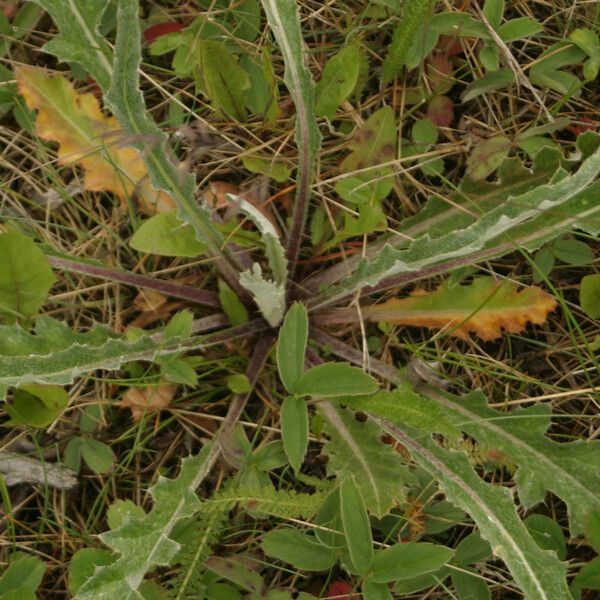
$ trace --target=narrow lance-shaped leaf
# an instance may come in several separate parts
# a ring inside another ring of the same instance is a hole
[[[41,316],[36,321],[34,333],[30,333],[18,325],[0,326],[0,400],[3,399],[9,387],[29,383],[52,384],[63,385],[72,383],[75,378],[98,369],[118,369],[123,363],[138,360],[146,360],[151,361],[161,356],[167,356],[184,351],[194,345],[192,341],[185,343],[177,338],[161,341],[146,335],[136,340],[130,341],[98,324],[85,333],[76,333],[65,324],[48,317]]]
[[[279,333],[276,355],[279,374],[283,384],[290,393],[294,392],[297,383],[304,371],[304,364],[308,332],[308,315],[305,306],[296,302],[288,311]]]
[[[167,191],[177,204],[179,220],[192,224],[199,240],[205,243],[213,255],[224,258],[222,268],[227,271],[228,278],[234,278],[233,268],[228,267],[232,259],[225,257],[222,250],[223,236],[212,226],[209,210],[198,205],[194,197],[195,182],[193,175],[179,172],[169,158],[169,153],[166,146],[166,134],[159,129],[146,112],[143,97],[139,89],[139,71],[141,60],[140,32],[137,0],[119,0],[117,21],[118,25],[115,49],[114,72],[110,88],[106,94],[105,99],[123,128],[132,134],[135,141],[134,145],[142,154],[155,189]]]
[[[488,484],[479,477],[464,454],[442,449],[430,438],[407,426],[400,428],[381,420],[384,429],[404,446],[411,453],[413,460],[438,480],[441,488],[452,503],[469,513],[479,528],[481,535],[490,542],[495,554],[504,561],[527,600],[572,600],[566,581],[566,564],[561,562],[553,552],[541,549],[533,539],[520,519],[509,489]]]
[[[498,171],[497,180],[475,182],[465,177],[456,191],[450,197],[451,203],[436,197],[429,198],[424,207],[416,215],[406,218],[397,226],[396,231],[400,234],[373,244],[366,248],[366,258],[373,258],[382,250],[386,242],[399,249],[408,246],[411,240],[427,233],[434,239],[449,232],[462,229],[476,221],[481,215],[505,203],[509,197],[520,195],[538,186],[548,182],[560,167],[562,156],[557,150],[545,148],[537,154],[531,168],[526,168],[518,157],[513,157],[505,160]],[[308,280],[309,289],[316,289],[321,282],[335,282],[344,277],[355,269],[360,260],[360,256],[354,256],[314,276]]]
[[[528,509],[544,500],[546,493],[550,491],[563,500],[567,506],[571,534],[575,536],[583,533],[586,514],[591,510],[600,510],[600,442],[577,441],[568,443],[556,443],[544,435],[551,422],[551,404],[544,403],[506,413],[487,408],[487,401],[480,391],[458,398],[438,391],[428,390],[427,394],[435,399],[446,415],[454,424],[479,442],[496,449],[506,455],[518,468],[514,477],[522,504]]]
[[[573,175],[566,176],[556,182],[541,186],[509,200],[501,206],[491,210],[468,227],[442,235],[434,240],[427,234],[419,237],[405,249],[399,250],[386,245],[376,258],[362,261],[354,273],[341,284],[324,292],[324,298],[330,301],[368,285],[373,286],[386,278],[403,273],[416,272],[441,262],[463,258],[467,261],[471,256],[475,261],[478,251],[490,247],[489,255],[494,255],[494,249],[499,247],[498,253],[506,252],[513,248],[513,232],[516,228],[533,220],[545,213],[560,212],[560,208],[588,188],[600,172],[600,151],[596,150]],[[586,214],[594,213],[599,202],[597,198],[587,205]],[[579,219],[569,216],[576,224]]]
[[[288,258],[294,263],[298,253],[307,215],[310,187],[314,177],[314,164],[320,145],[320,134],[315,120],[314,103],[314,83],[303,59],[303,43],[297,3],[286,0],[261,0],[269,24],[283,57],[285,65],[284,79],[296,108],[296,143],[300,152],[298,165],[296,199],[292,229],[290,233],[290,244],[288,248]]]

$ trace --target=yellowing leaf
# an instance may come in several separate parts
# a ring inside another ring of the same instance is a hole
[[[60,165],[80,165],[85,171],[84,184],[86,190],[112,192],[126,208],[128,198],[135,197],[140,210],[148,215],[175,209],[175,203],[166,193],[154,191],[140,153],[134,148],[126,147],[126,139],[115,117],[106,117],[102,112],[97,98],[92,93],[77,93],[70,81],[61,75],[53,75],[44,69],[27,66],[15,68],[15,75],[20,93],[30,109],[37,109],[36,132],[42,139],[57,142],[59,146],[57,155]]]
[[[371,321],[386,322],[401,325],[446,329],[449,334],[467,340],[471,332],[486,340],[492,340],[501,336],[503,331],[510,333],[518,333],[524,330],[528,323],[542,324],[557,304],[553,297],[538,287],[533,286],[522,288],[507,280],[500,282],[488,277],[482,277],[474,280],[472,284],[451,287],[445,282],[432,292],[427,292],[421,289],[415,290],[411,296],[403,299],[392,299],[383,303],[362,308],[363,316]]]

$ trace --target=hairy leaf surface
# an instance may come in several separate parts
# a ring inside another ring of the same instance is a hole
[[[52,384],[64,385],[72,383],[75,378],[98,369],[118,369],[123,363],[138,360],[153,360],[160,356],[168,356],[189,348],[178,339],[160,341],[149,336],[145,336],[133,341],[129,341],[106,327],[98,324],[85,333],[74,332],[64,323],[42,316],[37,319],[34,332],[30,333],[18,325],[0,326],[0,399],[3,399],[9,387],[29,383]]]
[[[146,573],[158,566],[167,566],[171,564],[181,546],[170,537],[175,526],[184,519],[192,517],[199,509],[201,505],[195,490],[197,483],[205,475],[205,471],[211,467],[213,451],[211,446],[206,446],[198,455],[184,459],[178,476],[172,480],[160,476],[157,482],[148,490],[154,501],[152,509],[141,517],[133,514],[124,519],[120,526],[101,535],[99,539],[120,557],[112,564],[97,567],[92,577],[81,586],[75,596],[76,600],[113,600],[117,598],[125,600],[144,600],[138,589]]]
[[[429,437],[407,426],[399,428],[382,421],[384,429],[404,445],[411,453],[413,460],[438,480],[441,488],[452,503],[469,513],[479,528],[481,535],[491,543],[494,554],[504,561],[527,600],[572,600],[566,581],[566,565],[557,558],[554,552],[541,549],[530,535],[518,514],[509,489],[488,484],[476,473],[464,454],[442,449]]]
[[[328,474],[334,474],[340,480],[353,476],[361,485],[361,492],[366,506],[370,513],[380,518],[388,512],[395,502],[403,498],[403,481],[408,474],[399,454],[380,440],[380,428],[371,421],[361,422],[356,420],[353,412],[334,406],[329,403],[320,403],[319,407],[326,420],[325,431],[331,439],[324,445],[323,451],[329,458],[327,465]]]
[[[585,518],[590,509],[600,510],[600,441],[587,442],[582,440],[568,443],[557,443],[548,438],[545,433],[551,423],[551,406],[547,403],[539,403],[533,406],[519,409],[507,413],[488,408],[486,400],[481,392],[475,392],[459,399],[440,392],[427,393],[433,395],[446,414],[458,427],[481,443],[496,448],[507,456],[518,468],[514,477],[522,504],[528,509],[543,501],[548,491],[552,492],[566,503],[569,517],[569,527],[573,536],[583,533]]]

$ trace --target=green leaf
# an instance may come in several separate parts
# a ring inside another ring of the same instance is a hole
[[[293,469],[297,472],[299,471],[305,456],[308,443],[309,423],[307,403],[304,399],[290,396],[285,398],[282,403],[280,419],[281,431],[285,452]]]
[[[12,402],[4,408],[10,417],[8,425],[19,426],[27,426],[45,428],[58,418],[64,411],[69,402],[69,396],[65,389],[59,386],[35,384],[26,384],[15,390]]]
[[[588,245],[580,240],[568,239],[561,239],[551,243],[551,249],[555,256],[563,262],[573,266],[586,266],[591,264],[595,255],[594,250]]]
[[[117,22],[117,34],[113,67],[114,71],[110,79],[110,88],[105,96],[105,101],[116,117],[124,130],[128,132],[134,141],[133,145],[140,151],[150,175],[152,184],[155,189],[167,192],[176,201],[179,220],[191,224],[196,234],[197,239],[205,243],[213,255],[222,258],[224,267],[232,277],[235,269],[230,265],[236,261],[227,250],[223,250],[224,244],[223,236],[212,224],[210,212],[207,208],[200,206],[195,197],[195,178],[191,174],[183,175],[171,160],[171,154],[166,147],[166,134],[158,128],[146,113],[143,97],[139,88],[139,72],[141,61],[140,31],[137,0],[119,0]],[[67,0],[58,0],[57,2],[68,4]],[[147,143],[150,138],[153,144]]]
[[[500,51],[498,46],[493,42],[487,42],[481,49],[479,53],[479,59],[484,68],[489,72],[495,72],[499,70],[500,60]]]
[[[179,338],[183,339],[191,337],[193,326],[193,314],[190,310],[186,309],[175,313],[166,326],[164,332],[165,337],[170,338]]]
[[[294,392],[299,395],[327,397],[346,395],[358,395],[374,393],[379,387],[377,383],[372,377],[361,370],[346,363],[337,363],[326,363],[315,366],[304,373],[297,382]]]
[[[491,26],[495,29],[499,27],[502,21],[504,13],[505,7],[505,0],[485,0],[483,8],[483,12],[485,16],[488,20]]]
[[[305,534],[289,529],[271,530],[262,537],[261,547],[264,553],[268,556],[290,564],[299,569],[309,571],[325,571],[331,568],[337,561],[336,552],[320,544],[314,536]]]
[[[600,551],[600,510],[594,510],[587,515],[584,526],[586,539],[598,553]]]
[[[56,280],[47,258],[31,239],[12,226],[5,232],[0,234],[0,255],[2,259],[0,266],[0,317],[11,324],[18,318],[26,319],[36,315],[45,301],[49,291]]]
[[[580,285],[580,305],[584,312],[591,318],[596,319],[600,319],[600,275],[596,274],[592,274],[582,278]]]
[[[520,17],[508,21],[501,25],[497,30],[498,34],[504,42],[508,43],[535,35],[543,30],[543,26],[535,20],[528,17]]]
[[[194,230],[190,224],[180,221],[177,217],[176,210],[157,214],[142,223],[130,240],[129,245],[134,249],[141,252],[163,256],[188,257],[195,257],[207,252],[207,245],[197,240]]]
[[[376,552],[370,565],[371,577],[375,582],[386,583],[402,579],[408,579],[438,570],[450,560],[454,553],[452,549],[443,546],[426,543],[410,543],[396,544],[388,548]]]
[[[399,580],[394,587],[395,592],[400,595],[414,593],[438,585],[444,581],[450,573],[450,569],[444,567],[439,571],[408,579]]]
[[[246,376],[238,373],[239,374],[234,374],[227,377],[227,385],[230,390],[236,394],[240,394],[249,392],[252,388],[250,382]]]
[[[323,447],[322,453],[328,456],[327,469],[328,476],[335,475],[340,481],[350,477],[360,482],[362,496],[368,511],[378,518],[385,516],[394,504],[404,498],[404,480],[410,477],[400,455],[392,448],[381,442],[381,429],[370,420],[363,422],[357,421],[351,411],[335,407],[325,401],[318,406],[325,419],[324,432],[331,438]]]
[[[118,557],[103,549],[97,548],[81,548],[73,554],[69,563],[68,589],[71,594],[75,596],[79,589],[94,573],[97,566],[104,566],[113,563]]]
[[[160,361],[160,373],[163,378],[172,383],[176,383],[191,386],[195,386],[198,380],[198,376],[194,368],[189,363],[182,359],[178,358],[168,358]]]
[[[64,453],[64,462],[67,467],[76,473],[79,473],[81,466],[81,454],[82,438],[76,437],[69,440]]]
[[[361,588],[363,600],[394,600],[387,584],[378,583],[369,577],[364,580]]]
[[[252,156],[243,156],[242,159],[243,164],[246,169],[253,173],[259,173],[271,178],[276,181],[282,183],[286,182],[290,177],[291,173],[291,169],[283,162]]]
[[[600,558],[596,558],[583,567],[572,581],[572,587],[577,590],[582,589],[591,589],[596,590],[600,589]]]
[[[211,467],[216,455],[212,446],[208,445],[196,456],[183,459],[179,475],[174,479],[159,478],[148,490],[154,500],[153,509],[142,517],[130,516],[117,528],[100,535],[100,539],[107,547],[118,555],[118,559],[112,564],[98,567],[92,576],[78,590],[75,600],[112,600],[119,598],[130,600],[143,600],[138,590],[145,574],[157,566],[167,566],[172,563],[180,547],[170,536],[176,524],[192,516],[199,510],[200,504],[195,491],[199,480],[203,479],[207,470]]]
[[[131,341],[103,326],[96,325],[86,332],[78,333],[71,330],[66,324],[47,317],[39,317],[36,321],[34,332],[30,333],[17,325],[0,326],[0,399],[4,398],[8,387],[34,383],[65,385],[71,383],[77,377],[97,369],[118,369],[123,363],[138,360],[151,360],[176,354],[189,349],[179,339],[159,340],[145,334]],[[189,344],[194,347],[198,346],[191,339]]]
[[[394,160],[396,147],[397,133],[394,112],[390,106],[385,106],[372,114],[354,134],[348,144],[348,148],[352,152],[341,162],[340,169],[341,173],[352,173],[357,170],[376,166]],[[385,197],[390,190],[393,183],[393,178],[389,177],[382,179],[382,175],[392,174],[390,166],[379,169],[371,169],[362,173],[353,174],[352,177],[370,185],[364,186],[374,191],[378,190],[376,194],[377,198]],[[339,193],[342,188],[337,184],[335,190]],[[383,186],[383,192],[378,191]]]
[[[334,400],[354,409],[382,417],[396,424],[406,423],[429,432],[441,433],[451,438],[457,438],[460,434],[460,430],[446,416],[435,400],[426,397],[414,391],[408,382],[391,391],[379,391],[368,396],[343,396]]]
[[[438,138],[438,129],[431,119],[427,118],[428,119],[420,119],[414,123],[412,131],[412,137],[415,142],[428,146],[434,144]]]
[[[474,571],[468,569],[463,571],[451,570],[451,579],[459,600],[491,600],[492,596],[486,581],[482,577],[477,575]]]
[[[439,392],[428,391],[428,395],[436,399],[453,423],[478,442],[503,453],[518,468],[514,476],[521,502],[527,510],[545,499],[546,491],[551,491],[566,503],[568,512],[571,535],[575,536],[583,532],[585,518],[589,510],[600,510],[600,441],[586,442],[581,440],[567,443],[554,442],[544,435],[551,423],[551,406],[546,402],[507,413],[489,408],[483,394],[476,392],[459,398]]]
[[[477,181],[485,178],[495,171],[501,164],[510,151],[512,144],[511,140],[505,135],[497,135],[489,138],[476,146],[472,151],[467,160],[467,166],[466,173],[472,179]]]
[[[404,12],[395,29],[385,58],[382,67],[382,79],[385,84],[390,81],[399,74],[407,59],[410,47],[416,42],[419,31],[429,12],[434,3],[433,0],[413,0],[403,4]]]
[[[347,477],[340,485],[340,503],[341,519],[351,561],[356,573],[363,574],[371,570],[370,566],[373,555],[373,542],[371,532],[371,527],[364,502],[358,487],[353,477]]]
[[[104,92],[110,87],[113,72],[112,61],[112,53],[109,45],[99,32],[105,11],[110,4],[104,0],[33,0],[48,12],[58,27],[59,33],[54,35],[51,40],[43,46],[43,50],[58,57],[62,61],[77,63],[87,70]]]
[[[10,591],[14,590],[35,592],[41,583],[45,573],[46,568],[43,562],[37,558],[32,556],[24,556],[10,563],[0,578],[0,594],[5,594]],[[15,596],[15,600],[20,597]]]
[[[600,211],[600,201],[593,185],[600,168],[600,150],[588,157],[574,174],[555,178],[549,183],[511,197],[500,205],[489,210],[469,225],[448,230],[445,223],[440,236],[433,238],[431,231],[415,239],[404,249],[396,249],[390,244],[380,248],[376,254],[362,260],[352,274],[346,277],[341,284],[328,288],[322,292],[321,300],[333,301],[367,285],[376,285],[384,278],[388,278],[401,274],[415,273],[427,267],[452,259],[451,266],[447,263],[445,270],[455,270],[459,264],[468,264],[510,252],[520,240],[525,249],[535,249],[554,237],[564,234],[565,229],[575,226],[588,230],[592,224],[590,217]],[[485,258],[477,253],[486,248]]]
[[[83,438],[81,444],[81,454],[83,459],[89,468],[94,472],[100,474],[109,472],[113,467],[115,461],[115,457],[111,448],[102,442],[93,439]]]
[[[555,263],[555,256],[551,249],[547,247],[544,247],[535,253],[533,260],[536,267],[533,272],[533,283],[539,283],[544,280],[544,278],[548,276],[554,267]]]
[[[356,40],[344,46],[336,55],[328,60],[323,71],[322,76],[316,87],[315,111],[317,116],[332,118],[342,102],[349,97],[356,85],[358,79],[361,53],[360,45]]]
[[[205,566],[210,570],[222,577],[238,585],[248,592],[261,595],[264,590],[265,585],[261,576],[256,572],[247,567],[238,560],[214,556],[209,558],[205,562]]]
[[[316,122],[314,108],[314,84],[310,72],[304,64],[304,53],[302,33],[297,3],[286,0],[261,0],[270,27],[279,47],[285,64],[284,81],[290,93],[296,109],[296,129],[295,140],[300,152],[301,159],[298,164],[297,181],[303,183],[296,186],[296,194],[295,213],[299,215],[300,228],[303,232],[309,191],[315,175],[315,159],[320,147],[321,137]]]
[[[304,366],[306,347],[308,336],[308,314],[304,305],[300,303],[294,303],[287,313],[279,332],[276,357],[279,374],[282,382],[289,392],[293,393],[304,371]]]
[[[218,288],[219,300],[224,311],[231,325],[236,326],[245,323],[249,320],[249,315],[244,305],[239,299],[237,295],[225,281],[219,278],[218,283]]]
[[[489,93],[512,86],[516,81],[514,73],[511,69],[505,68],[488,72],[481,77],[476,79],[466,87],[462,95],[463,102],[467,102],[487,93]]]
[[[561,526],[554,520],[544,515],[536,514],[532,514],[525,519],[524,523],[531,535],[541,548],[554,551],[560,560],[565,560],[567,553],[565,540]]]
[[[455,550],[454,563],[461,567],[465,567],[472,564],[487,561],[492,555],[492,550],[488,542],[482,539],[479,533],[475,531],[464,538],[458,545]]]
[[[224,42],[207,39],[200,41],[197,48],[198,54],[194,70],[194,74],[197,86],[211,99],[211,105],[216,111],[224,113],[241,122],[246,121],[247,113],[245,105],[245,94],[250,85],[249,75],[239,66],[237,58],[231,53]]]
[[[272,327],[277,327],[282,321],[285,311],[285,284],[272,281],[267,279],[263,276],[261,266],[257,263],[253,263],[252,269],[244,270],[240,275],[240,284],[251,293],[256,304],[260,310],[263,316]]]
[[[132,519],[139,519],[144,517],[145,513],[144,509],[130,500],[124,500],[116,499],[108,508],[106,515],[108,525],[112,529],[116,529],[122,526],[128,521]]]
[[[465,454],[446,450],[440,447],[430,438],[407,426],[400,429],[382,421],[383,428],[402,444],[411,453],[413,460],[435,478],[449,501],[465,511],[473,518],[481,533],[494,549],[494,554],[504,561],[527,600],[571,600],[566,581],[566,565],[558,560],[554,554],[539,548],[520,519],[509,488],[491,485],[482,480],[470,464]]]

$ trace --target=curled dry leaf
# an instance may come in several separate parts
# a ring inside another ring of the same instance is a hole
[[[97,98],[91,93],[77,93],[70,81],[61,75],[53,75],[40,67],[21,66],[14,69],[19,91],[30,109],[37,109],[36,132],[42,139],[57,142],[59,146],[57,154],[61,165],[79,165],[85,170],[84,186],[88,191],[110,192],[119,198],[123,207],[127,207],[128,199],[135,197],[140,211],[149,214],[175,209],[175,204],[172,198],[164,192],[158,192],[153,189],[141,155],[136,149],[127,146],[128,140],[114,117],[106,117],[102,112]]]
[[[145,415],[165,409],[169,406],[177,390],[178,386],[169,384],[162,380],[158,385],[141,388],[132,388],[128,390],[120,402],[114,403],[122,408],[129,408],[132,413],[132,417],[134,421],[138,421]]]

